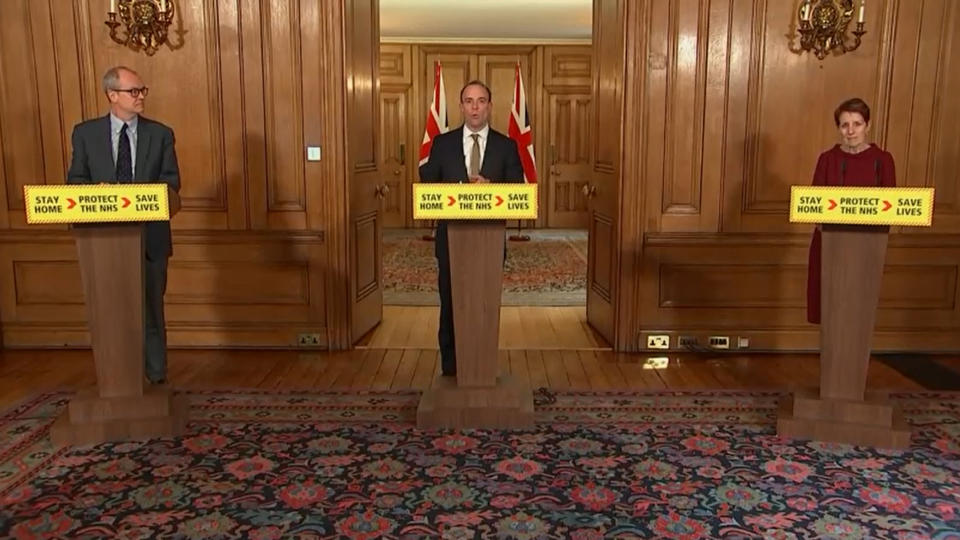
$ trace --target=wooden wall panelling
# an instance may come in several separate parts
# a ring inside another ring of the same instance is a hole
[[[543,49],[543,85],[549,87],[590,87],[592,83],[591,76],[592,48],[588,45],[583,46],[573,45],[564,46],[546,45]]]
[[[390,85],[408,86],[413,84],[413,66],[412,45],[403,44],[380,43],[380,53],[379,68],[381,84],[385,86]]]
[[[890,28],[884,26],[883,14],[888,8],[888,1],[872,2],[866,22],[867,38],[857,50],[838,57],[830,56],[820,62],[813,54],[792,52],[784,39],[784,21],[795,21],[796,7],[786,2],[763,1],[729,3],[732,36],[729,42],[729,98],[727,102],[727,149],[725,158],[723,231],[796,231],[810,228],[789,224],[786,218],[790,185],[810,183],[818,154],[838,141],[831,113],[839,103],[852,96],[862,96],[877,112],[872,119],[873,129],[881,131],[887,119],[883,116],[885,91],[879,76],[885,59],[880,58],[881,46],[889,37]]]
[[[745,336],[751,339],[751,348],[761,350],[816,350],[819,340],[819,327],[806,322],[806,289],[808,236],[804,235],[665,233],[650,235],[647,240],[642,272],[655,278],[643,280],[640,319],[647,322],[638,332],[660,331],[699,337],[702,342],[709,335]],[[956,350],[955,333],[945,329],[956,328],[960,322],[957,276],[960,259],[956,254],[960,241],[956,237],[929,239],[920,244],[909,238],[894,236],[888,253],[880,299],[874,345],[876,350]]]
[[[106,35],[103,22],[109,2],[91,1],[79,13],[81,55],[89,57],[91,74],[86,79],[88,101],[85,118],[101,117],[109,108],[100,86],[101,75],[110,67],[123,64],[137,71],[151,91],[146,101],[145,116],[155,119],[171,127],[175,133],[181,177],[181,192],[184,208],[171,225],[177,229],[219,229],[228,227],[226,138],[230,137],[224,127],[231,126],[224,117],[221,44],[220,37],[220,11],[215,3],[195,1],[178,3],[178,17],[170,34],[172,43],[151,57],[114,44]],[[176,37],[183,28],[200,29],[190,33],[190,39]],[[238,165],[231,164],[231,173],[238,174]],[[225,6],[223,16],[230,17],[229,5]],[[226,27],[236,23],[228,19],[223,21]],[[238,154],[229,158],[243,161]],[[194,60],[184,63],[185,56]]]
[[[896,156],[901,185],[945,185],[938,198],[945,220],[938,211],[933,229],[894,229],[888,253],[875,339],[876,350],[955,350],[960,347],[955,224],[952,220],[958,144],[953,132],[958,109],[952,66],[960,10],[945,2],[878,2],[868,7],[868,35],[858,51],[819,61],[808,53],[796,54],[783,45],[781,21],[794,19],[794,9],[771,2],[690,2],[686,4],[663,1],[649,3],[653,20],[639,25],[650,30],[650,56],[637,52],[632,56],[649,60],[647,85],[629,81],[626,88],[645,88],[650,94],[640,102],[648,110],[638,139],[645,139],[646,183],[648,202],[639,262],[637,306],[633,335],[660,329],[705,336],[715,333],[748,335],[753,347],[783,350],[817,348],[819,327],[805,323],[806,260],[810,228],[787,223],[788,185],[809,183],[817,154],[837,141],[831,111],[843,99],[857,94],[871,103],[873,137]],[[670,154],[700,156],[701,217],[715,198],[706,192],[712,185],[721,188],[720,219],[714,234],[706,220],[682,222],[670,215],[671,190],[686,183],[687,172],[669,168]],[[691,118],[676,115],[678,100],[687,102],[684,111],[695,110],[700,98],[707,106]],[[702,124],[703,137],[673,138],[669,133],[692,128]],[[693,95],[687,89],[703,59],[708,62]],[[624,236],[636,230],[625,222],[631,214],[624,205]],[[701,19],[696,29],[684,20],[696,12]],[[706,43],[701,42],[703,16],[708,16]],[[631,182],[624,182],[624,202],[630,199]],[[724,139],[723,147],[710,145],[716,137]],[[624,154],[625,167],[630,168],[631,156]],[[724,109],[724,117],[710,114]]]
[[[893,46],[893,70],[889,117],[891,121],[884,126],[888,150],[895,156],[899,185],[935,187],[934,227],[928,228],[901,228],[898,232],[908,234],[960,233],[960,175],[957,171],[957,164],[960,160],[960,101],[952,96],[960,95],[960,6],[953,1],[899,2],[895,11],[897,31]]]
[[[39,29],[31,22],[37,18],[37,11],[47,11],[48,6],[26,0],[0,2],[0,61],[3,73],[0,77],[0,135],[3,171],[7,220],[15,226],[22,227],[25,221],[22,186],[32,183],[42,183],[47,176],[47,168],[62,169],[62,164],[58,166],[55,160],[62,159],[62,153],[56,152],[45,161],[43,123],[51,121],[48,104],[43,102],[47,90],[39,88],[40,82],[49,80],[45,70],[36,68],[39,58],[51,59],[52,55],[42,37],[33,35]]]
[[[267,201],[266,205],[268,226],[273,229],[303,229],[306,224],[303,129],[303,104],[301,90],[301,78],[303,74],[300,41],[300,14],[288,0],[269,0],[261,13],[264,36],[264,92],[266,129]]]
[[[0,177],[6,211],[0,217],[0,226],[23,228],[22,196],[7,200],[24,182],[62,183],[70,156],[70,132],[75,122],[104,114],[107,105],[99,87],[101,74],[110,65],[125,64],[139,71],[151,89],[146,114],[170,125],[176,131],[185,209],[173,220],[175,252],[171,265],[167,304],[171,346],[292,346],[298,331],[326,333],[332,347],[350,346],[346,283],[346,246],[343,206],[346,202],[343,129],[342,13],[337,3],[295,3],[282,0],[239,0],[215,3],[189,0],[180,3],[171,46],[148,58],[111,42],[102,23],[108,0],[0,2]],[[29,232],[0,231],[0,282],[5,292],[0,309],[6,346],[86,345],[85,313],[70,284],[78,281],[72,237],[61,227],[30,227]],[[304,165],[303,148],[306,139],[325,145],[324,161]],[[277,287],[268,298],[252,294],[264,280]],[[11,139],[5,122],[16,119],[18,138]],[[315,68],[303,69],[299,51],[317,63]],[[37,284],[46,281],[64,285],[44,290]],[[272,227],[289,230],[275,233],[251,232]],[[339,228],[340,235],[324,236],[324,230]],[[15,94],[10,92],[11,81],[19,85]]]
[[[212,233],[197,233],[182,235],[170,267],[170,279],[166,295],[170,346],[228,346],[241,343],[245,346],[296,346],[298,332],[327,334],[323,309],[325,298],[324,290],[323,233],[307,231],[295,232],[236,233],[219,231]]]
[[[298,331],[325,334],[322,250],[323,235],[310,233],[249,233],[218,231],[207,233],[184,233],[179,236],[175,255],[171,260],[167,292],[165,297],[169,346],[295,346]],[[89,342],[81,283],[72,235],[63,233],[48,234],[40,244],[31,233],[6,233],[0,256],[0,270],[13,278],[0,299],[0,309],[4,316],[4,342],[11,346],[86,346]],[[316,305],[321,308],[317,318]]]
[[[240,19],[241,63],[245,145],[244,150],[247,182],[246,187],[248,202],[247,212],[249,220],[249,227],[254,230],[264,230],[269,228],[268,219],[268,160],[266,123],[265,82],[264,78],[266,74],[264,59],[265,54],[261,26],[261,0],[240,0]]]
[[[72,235],[60,232],[48,232],[43,235],[43,242],[37,242],[37,233],[32,231],[4,232],[0,250],[0,274],[4,283],[0,291],[0,313],[3,317],[2,331],[4,346],[18,346],[43,345],[47,346],[84,345],[89,343],[79,270],[76,260],[76,250]]]
[[[657,229],[664,231],[716,231],[719,227],[719,196],[722,179],[723,147],[723,115],[716,112],[722,111],[724,100],[728,11],[723,3],[700,0],[685,0],[678,2],[654,2],[650,24],[651,56],[657,59],[649,74],[650,122],[657,130],[650,132],[649,175],[664,180],[650,184],[648,216],[658,217]]]
[[[237,135],[245,132],[245,104],[242,91],[244,87],[241,46],[243,39],[241,26],[240,1],[227,2],[217,2],[218,42],[217,51],[219,78],[220,115],[222,119],[222,133],[219,138],[222,145],[222,176],[216,196],[226,198],[226,227],[241,231],[250,227],[250,217],[247,211],[249,197],[248,190],[249,180],[244,151],[245,138]],[[177,221],[176,226],[185,229],[188,224]],[[194,201],[188,199],[187,204],[193,205]],[[209,205],[205,210],[204,214],[209,214]],[[206,203],[212,202],[209,198]]]

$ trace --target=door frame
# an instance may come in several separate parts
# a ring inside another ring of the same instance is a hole
[[[643,55],[647,32],[641,24],[649,10],[648,2],[624,1],[621,25],[624,60],[620,109],[623,113],[622,118],[634,118],[642,121],[622,123],[619,157],[620,172],[618,182],[616,242],[617,254],[613,272],[616,288],[611,299],[614,305],[614,349],[618,351],[636,350],[637,344],[631,336],[636,325],[640,279],[638,273],[642,256],[644,235],[643,216],[644,201],[642,151],[624,152],[624,148],[642,149],[645,118],[643,106],[646,59]],[[320,2],[325,29],[321,63],[327,71],[325,90],[333,90],[335,95],[324,96],[325,111],[333,111],[336,118],[324,118],[322,122],[332,129],[327,131],[328,154],[326,172],[336,180],[329,194],[337,197],[338,204],[327,206],[332,212],[326,216],[328,234],[326,290],[328,342],[330,349],[351,349],[358,336],[350,326],[351,316],[350,287],[349,278],[351,274],[349,248],[354,242],[353,233],[347,219],[350,205],[346,137],[331,138],[330,133],[346,135],[348,129],[346,102],[346,77],[340,76],[344,72],[346,11],[341,2]],[[617,0],[593,0],[595,13],[598,3]],[[635,201],[628,206],[623,201]],[[637,179],[626,183],[625,178]],[[339,84],[331,84],[335,78]]]

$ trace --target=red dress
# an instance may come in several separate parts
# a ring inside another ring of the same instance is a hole
[[[896,186],[895,175],[895,166],[891,154],[872,144],[865,150],[857,154],[844,153],[839,144],[819,156],[812,185],[825,186],[873,186],[892,187]],[[808,321],[815,324],[820,324],[821,234],[819,228],[814,231],[810,247],[808,263],[807,314]]]

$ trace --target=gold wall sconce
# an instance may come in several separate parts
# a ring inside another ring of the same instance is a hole
[[[860,0],[858,10],[855,6],[855,0],[801,0],[798,12],[799,24],[798,30],[801,36],[800,46],[803,51],[813,52],[821,61],[832,51],[842,54],[857,49],[861,43],[861,38],[866,32],[864,28],[865,0]],[[856,27],[852,32],[853,36],[852,41],[848,35],[848,28],[853,19],[855,10],[857,13]]]
[[[105,24],[110,27],[110,36],[116,43],[127,46],[136,51],[141,50],[152,56],[160,46],[167,42],[167,33],[175,12],[174,0],[110,0],[110,7],[107,20]]]

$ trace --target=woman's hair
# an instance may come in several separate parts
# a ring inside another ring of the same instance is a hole
[[[865,123],[869,124],[870,120],[870,108],[861,98],[852,98],[845,101],[838,106],[834,112],[834,117],[836,125],[839,127],[839,119],[841,114],[845,112],[854,113],[859,113],[862,117]]]

